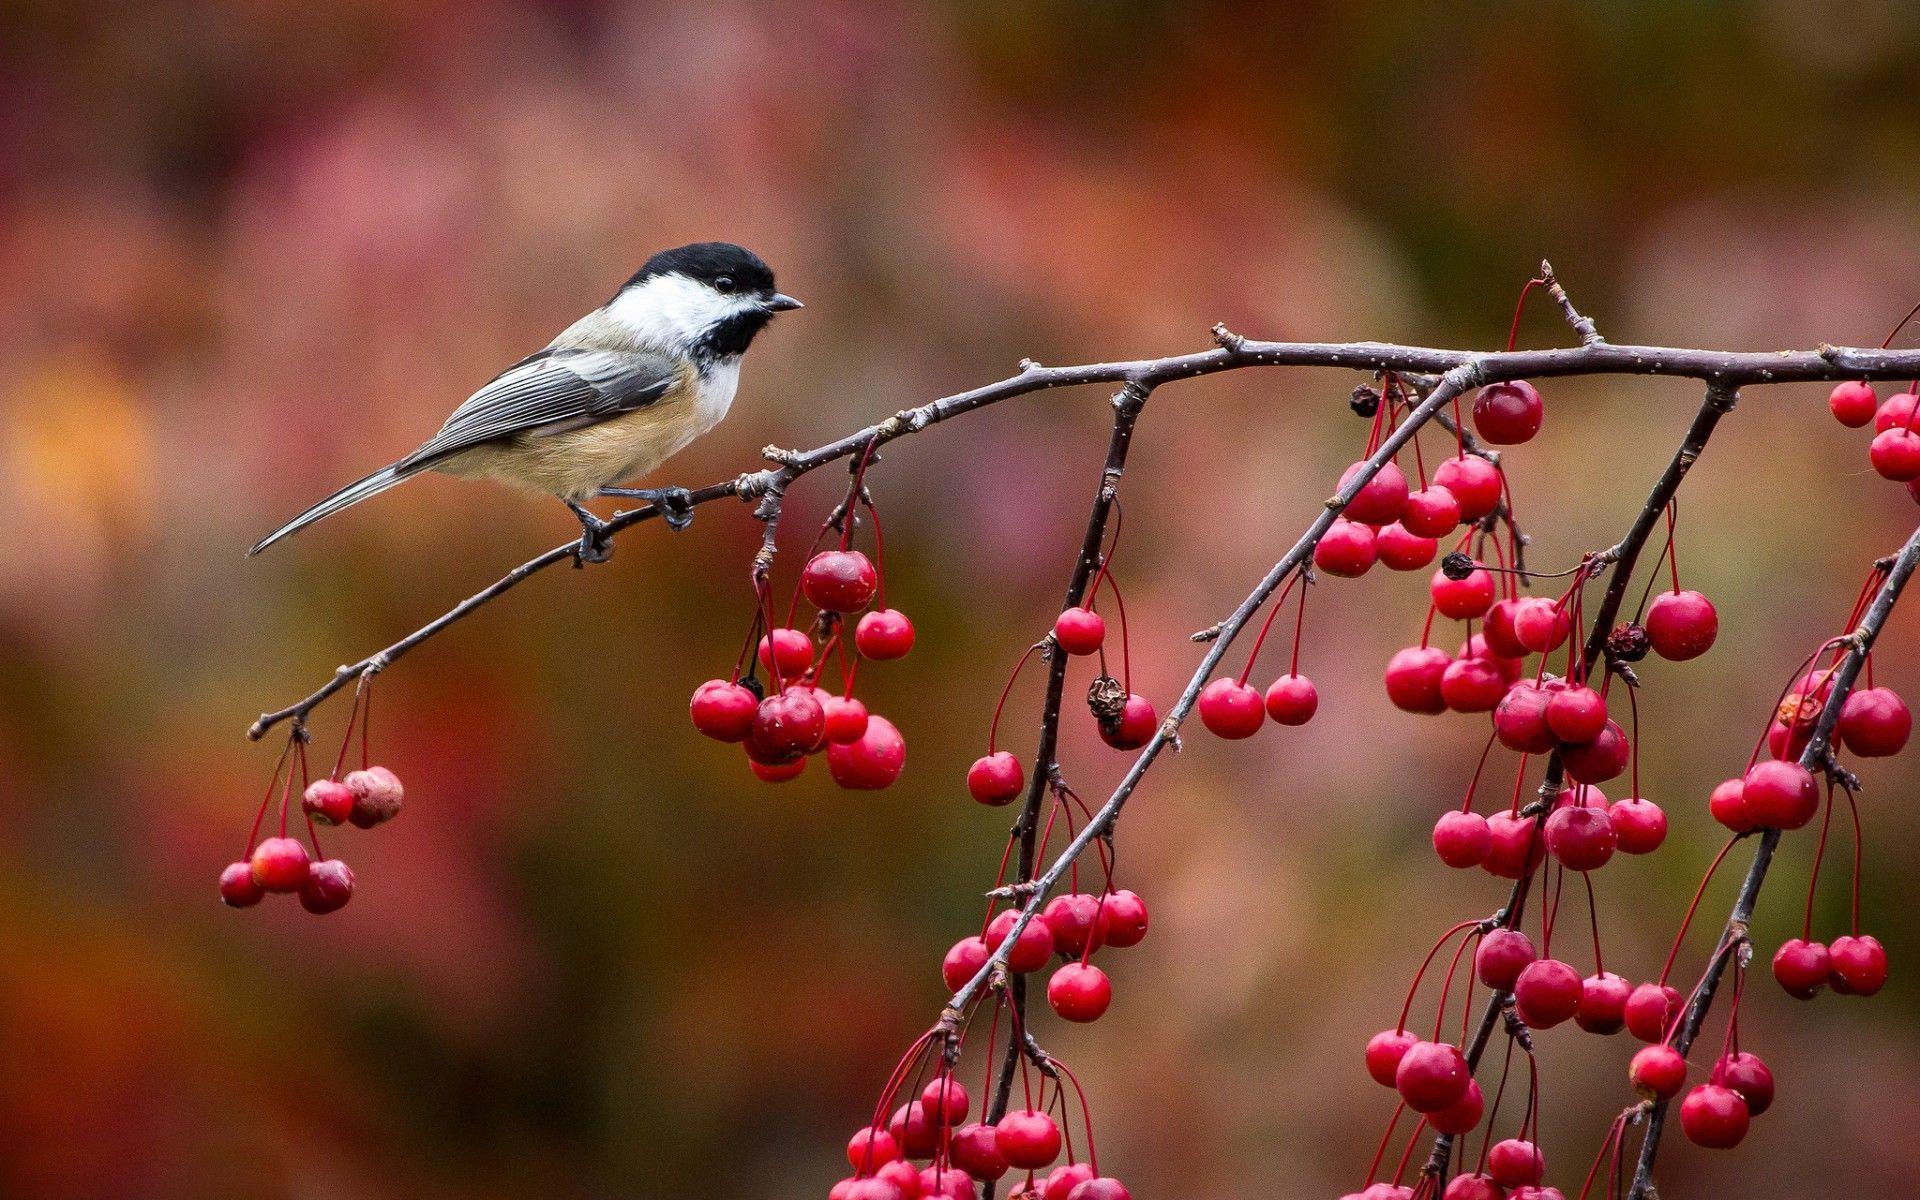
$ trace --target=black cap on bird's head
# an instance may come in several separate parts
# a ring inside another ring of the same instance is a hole
[[[621,291],[658,290],[661,284],[684,279],[727,301],[718,305],[692,304],[661,294],[661,299],[677,317],[704,323],[705,327],[692,348],[697,352],[721,358],[741,354],[775,314],[802,308],[801,302],[776,290],[773,272],[759,256],[741,246],[723,242],[699,242],[659,252],[629,279]]]

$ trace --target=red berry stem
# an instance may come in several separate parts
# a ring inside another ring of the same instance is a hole
[[[1525,305],[1528,297],[1534,289],[1546,286],[1547,282],[1544,278],[1536,277],[1528,280],[1521,290],[1514,311],[1508,342],[1506,348],[1508,352],[1512,352],[1516,344],[1518,331]]]
[[[1416,973],[1407,995],[1396,1029],[1401,1030],[1405,1029],[1413,1001],[1427,969],[1448,940],[1461,931],[1478,927],[1482,922],[1478,920],[1465,920],[1446,930],[1434,943]]]
[[[1589,909],[1595,970],[1595,975],[1605,975],[1605,970],[1601,947],[1601,939],[1597,913],[1597,900],[1590,872],[1582,872],[1581,876],[1583,880],[1589,903]]]
[[[1851,816],[1854,834],[1853,845],[1852,879],[1850,899],[1850,933],[1857,937],[1860,931],[1860,897],[1862,870],[1863,832],[1858,804],[1852,787],[1843,785],[1842,790],[1846,798]]]
[[[1088,1163],[1098,1177],[1099,1171],[1092,1114],[1083,1087],[1075,1074],[1069,1069],[1065,1063],[1054,1057],[1048,1056],[1047,1061],[1052,1067],[1064,1075],[1071,1084],[1079,1100],[1082,1115]],[[1071,1162],[1071,1151],[1069,1157]]]
[[[1686,910],[1671,948],[1657,982],[1663,986],[1667,984],[1681,946],[1700,905],[1705,891],[1718,869],[1734,846],[1744,835],[1735,833],[1725,844],[1709,865]]]
[[[1811,925],[1816,891],[1830,832],[1835,805],[1833,781],[1827,780],[1823,817],[1810,870],[1803,921],[1802,940],[1812,941]]]
[[[1408,1109],[1403,1099],[1395,1108],[1388,1124],[1379,1141],[1374,1155],[1369,1164],[1362,1186],[1364,1188],[1370,1186],[1374,1183],[1388,1147],[1403,1115]]]

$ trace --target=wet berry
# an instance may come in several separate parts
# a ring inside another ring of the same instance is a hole
[[[903,657],[912,649],[914,642],[914,628],[905,614],[895,609],[880,609],[863,614],[856,624],[854,635],[855,646],[862,656],[877,661],[893,660]]]

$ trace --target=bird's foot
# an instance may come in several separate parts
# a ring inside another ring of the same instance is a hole
[[[568,501],[568,506],[580,521],[582,528],[582,535],[575,549],[575,567],[579,568],[589,563],[604,563],[613,555],[612,533],[608,523],[580,505]]]
[[[611,487],[601,488],[598,494],[602,496],[638,499],[648,501],[656,505],[668,527],[675,532],[684,530],[692,523],[694,507],[691,493],[683,487],[671,486],[662,488],[640,489]]]

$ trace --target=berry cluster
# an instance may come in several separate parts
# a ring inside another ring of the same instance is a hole
[[[859,658],[883,662],[904,657],[914,646],[914,626],[904,613],[886,606],[881,565],[851,545],[859,508],[865,507],[874,529],[876,558],[881,554],[879,517],[862,482],[872,447],[857,461],[847,499],[824,526],[804,567],[784,624],[774,625],[772,601],[763,571],[755,571],[756,611],[746,644],[754,650],[752,664],[744,648],[730,677],[703,682],[692,695],[689,714],[696,729],[710,738],[743,746],[750,770],[764,782],[785,782],[801,775],[810,757],[824,752],[834,782],[853,791],[891,787],[905,767],[905,740],[897,727],[853,696],[858,659],[847,654],[848,624],[852,617],[851,640]],[[793,625],[801,595],[817,610],[812,633]],[[839,694],[820,685],[837,654],[840,679]],[[839,547],[819,552],[819,543],[837,529]],[[753,666],[768,676],[763,687]]]
[[[297,894],[304,910],[323,915],[344,907],[352,897],[355,884],[353,872],[343,860],[326,857],[320,846],[318,826],[352,825],[365,831],[391,820],[401,812],[405,788],[392,770],[370,763],[368,752],[371,694],[363,676],[334,769],[326,778],[309,779],[306,729],[296,722],[249,831],[246,854],[220,872],[219,895],[226,905],[240,909],[258,904],[269,892]],[[303,784],[300,805],[308,841],[289,835],[292,791],[296,772]],[[362,768],[342,773],[357,721],[360,730]],[[263,839],[258,837],[277,790],[279,794],[278,833]]]

